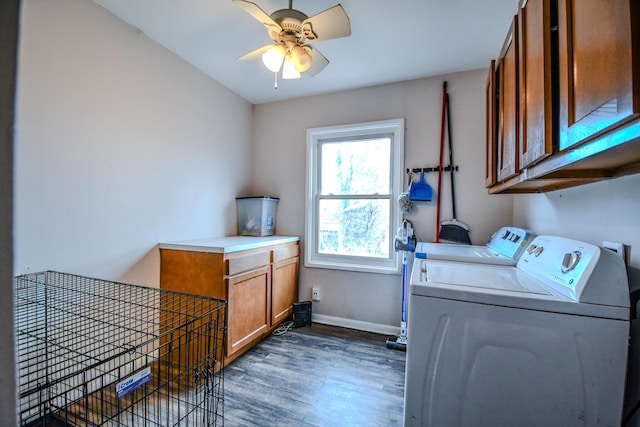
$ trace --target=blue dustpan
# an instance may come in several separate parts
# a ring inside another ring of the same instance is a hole
[[[420,177],[420,181],[416,183],[412,183],[409,192],[409,196],[410,200],[417,201],[432,201],[433,189],[425,182],[424,177],[424,172],[421,172]]]

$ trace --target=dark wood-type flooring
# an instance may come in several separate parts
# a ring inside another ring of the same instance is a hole
[[[228,427],[243,426],[402,426],[403,407],[405,352],[386,348],[386,336],[318,324],[312,326],[294,329],[281,336],[271,335],[224,369],[224,425]]]

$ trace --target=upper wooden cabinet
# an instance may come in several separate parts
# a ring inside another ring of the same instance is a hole
[[[516,175],[519,171],[518,160],[518,150],[517,145],[518,141],[519,111],[518,76],[518,20],[514,19],[500,53],[496,66],[495,72],[496,76],[495,85],[497,92],[498,123],[497,130],[497,181],[502,182]]]
[[[560,141],[560,150],[565,149],[579,143],[640,112],[640,66],[638,33],[640,29],[639,14],[640,4],[633,0],[573,0],[558,0],[559,26]]]
[[[496,131],[497,127],[496,119],[497,119],[495,87],[495,61],[492,59],[490,66],[485,87],[486,93],[486,125],[485,129],[486,133],[486,162],[485,169],[486,173],[485,180],[485,187],[492,187],[497,181],[496,167],[497,151]]]
[[[519,133],[518,137],[519,167],[525,168],[538,162],[552,154],[554,146],[554,123],[552,111],[552,101],[553,97],[552,84],[554,77],[552,70],[552,39],[556,39],[557,31],[552,25],[551,0],[526,0],[521,2],[518,17],[520,35],[519,56],[519,92],[520,98]]]
[[[516,113],[517,151],[513,154],[501,146],[500,129],[487,131],[487,164],[489,168],[491,138],[497,136],[497,179],[492,182],[489,170],[485,181],[490,193],[511,192],[543,192],[640,172],[640,3],[634,0],[521,0],[517,18],[518,55],[517,60],[519,105]],[[502,124],[502,120],[513,120],[514,115],[508,116],[490,106],[491,102],[487,100],[487,121],[505,130],[514,124]],[[497,104],[505,101],[500,98],[510,95],[503,91],[499,66],[500,58],[494,74],[495,81],[492,96]],[[512,162],[516,165],[515,173],[503,171],[503,166]],[[507,39],[514,37],[512,24]],[[500,155],[510,155],[513,159],[501,159]]]

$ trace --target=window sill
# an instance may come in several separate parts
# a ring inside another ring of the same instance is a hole
[[[308,268],[312,268],[327,269],[348,271],[357,272],[378,274],[401,275],[401,266],[391,265],[367,265],[344,262],[330,261],[315,261],[305,260],[304,266]]]

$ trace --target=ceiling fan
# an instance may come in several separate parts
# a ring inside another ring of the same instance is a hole
[[[313,77],[322,70],[330,63],[319,51],[307,42],[312,41],[321,41],[349,36],[351,35],[350,20],[342,6],[338,4],[328,9],[310,17],[298,10],[292,8],[292,0],[289,0],[289,8],[278,10],[269,15],[254,3],[244,0],[231,0],[265,26],[268,34],[274,43],[263,46],[239,57],[239,61],[253,59],[261,56],[264,64],[268,69],[276,74],[276,85],[277,89],[277,74],[282,67],[282,79],[293,79],[300,78],[300,72]]]

